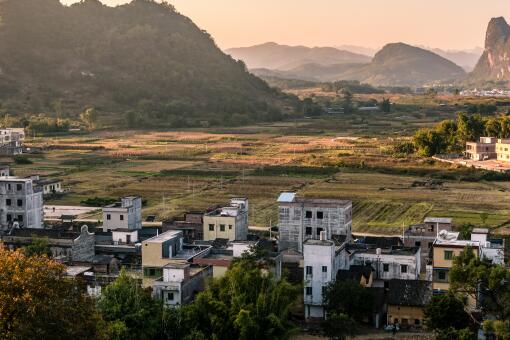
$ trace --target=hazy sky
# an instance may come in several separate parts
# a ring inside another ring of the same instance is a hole
[[[486,26],[492,16],[505,16],[510,22],[510,11],[509,0],[268,0],[174,0],[169,2],[175,5],[179,12],[189,17],[198,25],[210,33],[221,48],[245,46],[271,41],[285,44],[315,46],[330,46],[346,44],[374,47],[380,47],[386,43],[400,41],[412,44],[451,49],[472,48],[478,46],[483,47]],[[100,0],[109,5],[119,5],[130,0]],[[61,0],[66,4],[77,0]]]

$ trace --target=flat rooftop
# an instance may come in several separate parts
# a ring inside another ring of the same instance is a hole
[[[414,255],[421,250],[420,249],[419,247],[394,247],[396,248],[386,249],[381,249],[381,254],[384,255]],[[377,254],[377,248],[368,248],[366,249],[357,249],[354,251],[355,253],[368,254]]]
[[[169,240],[174,238],[181,234],[182,237],[182,231],[171,230],[166,232],[165,232],[158,235],[154,237],[145,240],[145,242],[158,243],[162,243]]]
[[[307,239],[304,243],[304,245],[309,245],[326,246],[330,246],[335,245],[335,242],[331,240],[321,240],[311,239]]]
[[[451,224],[452,222],[452,218],[438,217],[427,217],[424,219],[424,223],[436,223],[447,224]]]
[[[296,193],[286,192],[288,193],[281,193],[277,200],[278,203],[295,203],[315,205],[328,206],[347,206],[353,203],[349,200],[338,199],[324,198],[310,198],[298,197]]]

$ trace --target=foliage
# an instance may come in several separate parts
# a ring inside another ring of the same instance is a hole
[[[30,133],[43,133],[64,132],[68,131],[70,126],[70,121],[66,119],[48,117],[48,116],[41,114],[39,115],[34,115],[30,117],[27,128]]]
[[[98,119],[98,113],[96,109],[92,108],[89,108],[80,114],[80,118],[87,126],[89,130],[95,129],[97,125]]]
[[[318,104],[314,102],[312,98],[305,98],[302,103],[303,113],[305,116],[314,117],[319,116],[324,113],[322,107]]]
[[[386,98],[383,98],[383,99],[379,106],[380,106],[381,111],[385,113],[390,113],[391,111],[391,104],[390,99]]]
[[[89,198],[81,201],[80,203],[86,206],[95,207],[102,207],[111,204],[116,203],[117,199],[109,197],[95,197],[93,198]]]
[[[465,328],[458,330],[454,328],[447,328],[449,329],[439,331],[436,337],[437,340],[474,340],[478,339],[474,332],[470,329],[469,328]]]
[[[48,238],[46,237],[39,237],[36,235],[32,235],[32,243],[28,245],[24,248],[25,255],[29,257],[36,256],[41,256],[45,255],[49,257],[52,255],[51,250],[48,244]]]
[[[123,269],[118,278],[112,283],[105,288],[98,302],[98,307],[104,319],[107,323],[110,332],[119,335],[118,339],[151,339],[157,336],[161,329],[162,316],[163,310],[161,302],[153,299],[150,292],[142,288],[138,280],[129,276]]]
[[[415,152],[415,146],[412,142],[404,141],[398,141],[393,147],[393,153],[396,155],[407,155],[411,154]]]
[[[459,239],[464,240],[469,240],[471,236],[472,231],[475,227],[476,226],[470,223],[467,223],[462,225],[458,228],[459,234]]]
[[[97,326],[102,322],[95,311],[93,302],[82,293],[76,281],[66,278],[64,266],[45,256],[27,256],[21,251],[11,251],[0,248],[0,332],[2,339],[70,339],[74,338],[78,339],[97,338],[101,336]]]
[[[331,281],[325,288],[323,295],[323,300],[325,308],[328,313],[344,314],[347,315],[357,322],[361,321],[366,317],[370,315],[372,311],[373,299],[372,291],[363,287],[357,282],[350,280],[343,281],[341,280]],[[363,300],[363,304],[359,302]]]
[[[373,94],[384,93],[384,90],[375,87],[355,80],[341,80],[336,82],[328,83],[323,83],[321,86],[322,90],[326,92],[334,92],[338,93],[342,91],[342,90],[346,90],[354,94]]]
[[[345,314],[341,313],[333,313],[327,316],[329,317],[323,322],[323,326],[324,334],[329,338],[335,340],[343,340],[347,338],[347,336],[352,336],[356,335],[357,331],[357,324],[352,318]]]
[[[468,247],[459,254],[461,255],[454,258],[454,264],[450,272],[450,289],[457,294],[475,299],[479,298],[483,307],[482,310],[485,314],[493,315],[498,320],[510,320],[510,284],[510,270],[500,265],[494,265],[486,261],[480,259],[474,252],[472,248]]]
[[[462,329],[468,327],[470,320],[469,316],[464,309],[464,303],[454,295],[448,292],[448,294],[438,295],[434,295],[430,303],[424,308],[425,323],[428,328],[437,331],[444,331],[452,328],[456,330]]]
[[[179,310],[179,315],[175,312],[169,313],[165,319],[165,334],[171,334],[170,339],[177,339],[184,334],[188,334],[184,339],[284,339],[289,337],[294,328],[289,321],[289,310],[301,291],[298,287],[293,286],[284,279],[278,281],[264,268],[264,264],[249,257],[243,257],[233,263],[223,278],[211,280],[207,290],[198,294],[194,303]]]
[[[15,158],[14,159],[15,163],[20,165],[33,164],[33,162],[31,159],[24,155],[17,155],[13,157]]]
[[[502,320],[486,320],[483,325],[484,332],[491,334],[493,334],[496,338],[496,340],[509,340],[510,338],[510,320],[500,321]]]

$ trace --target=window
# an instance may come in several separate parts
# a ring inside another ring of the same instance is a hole
[[[168,294],[167,292],[167,300],[172,301],[174,300],[174,294],[173,292],[169,292]]]
[[[18,207],[22,207],[23,206],[23,202],[22,199],[17,199],[17,205]]]
[[[11,199],[6,199],[6,204],[7,206],[11,206],[12,203]]]
[[[402,320],[402,324],[404,325],[408,325],[408,319],[404,318]]]
[[[106,215],[107,220],[111,220],[111,215],[109,214]]]
[[[224,224],[220,224],[220,231],[223,232],[225,231],[225,225]]]
[[[313,272],[313,270],[312,266],[306,266],[306,275],[308,276],[312,276]]]
[[[311,219],[312,217],[312,211],[306,211],[305,216],[306,218]]]
[[[18,222],[23,222],[23,215],[17,215],[17,218]]]
[[[420,319],[415,319],[414,322],[415,325],[418,326],[422,323],[421,322]]]
[[[306,227],[305,232],[306,235],[312,235],[312,227]]]
[[[453,258],[453,251],[447,250],[445,250],[444,253],[444,259],[447,260],[452,260]]]
[[[387,263],[383,263],[383,272],[389,272],[389,264]]]
[[[313,291],[312,292],[312,287],[306,287],[306,294],[307,296],[311,296]]]
[[[123,221],[124,219],[124,215],[121,214],[120,216],[120,220]]]
[[[317,211],[317,219],[323,219],[323,212],[321,211]]]
[[[408,269],[408,266],[406,265],[401,265],[401,273],[407,273]]]
[[[444,271],[439,271],[438,274],[438,279],[442,281],[445,281],[446,279],[446,272]]]
[[[16,187],[17,191],[21,191],[23,187],[22,184],[17,184]]]
[[[209,231],[214,231],[214,226],[215,228],[214,224],[209,224]]]
[[[328,267],[326,266],[322,266],[322,271],[323,273],[327,273],[328,269]]]
[[[320,235],[323,230],[323,228],[317,228],[317,237],[320,237]]]
[[[229,225],[229,230],[232,230],[232,225]]]
[[[7,214],[6,219],[7,217],[7,222],[11,222],[12,220],[12,215],[11,214]]]
[[[415,244],[416,247],[421,247],[421,242],[420,241],[416,241]]]

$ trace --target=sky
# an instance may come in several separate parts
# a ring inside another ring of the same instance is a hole
[[[218,46],[224,49],[234,47],[249,46],[270,41],[291,45],[322,46],[354,45],[378,48],[389,42],[403,42],[411,44],[446,49],[468,49],[476,47],[483,47],[486,27],[491,17],[504,16],[510,23],[510,11],[509,0],[308,0],[170,0],[178,11],[191,19],[201,28],[209,32],[214,38]],[[128,2],[130,0],[100,0],[105,4],[113,6]],[[66,4],[77,0],[60,0]]]

